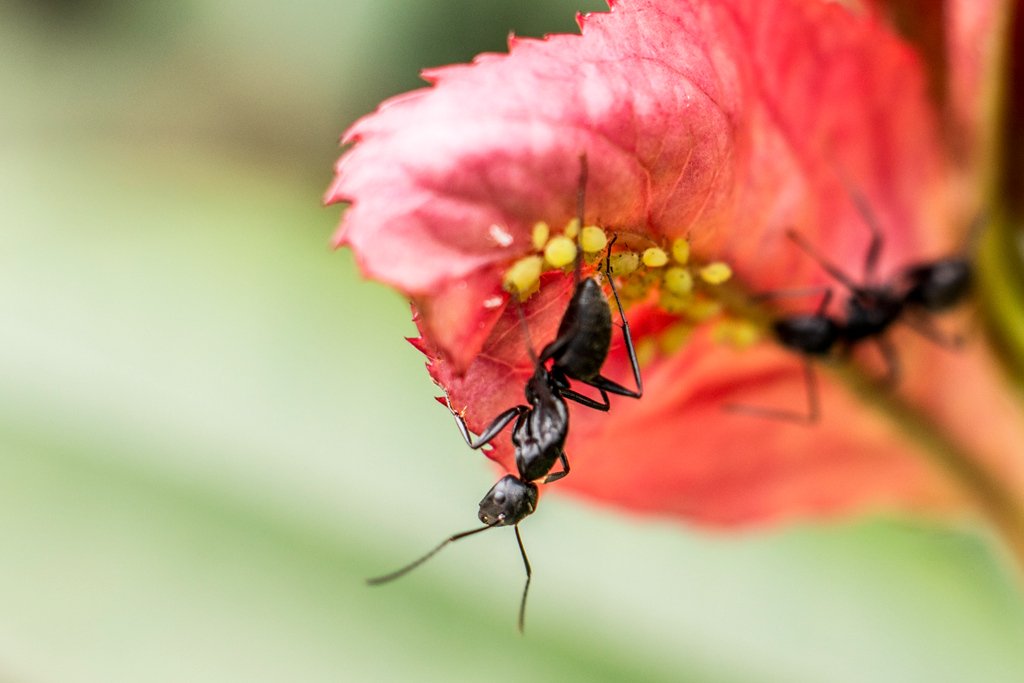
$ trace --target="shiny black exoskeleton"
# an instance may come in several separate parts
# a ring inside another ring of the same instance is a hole
[[[962,257],[950,257],[907,267],[888,283],[875,283],[875,271],[883,244],[883,236],[873,214],[862,197],[854,196],[854,201],[873,235],[865,260],[863,281],[859,283],[826,259],[799,234],[791,231],[788,236],[851,292],[845,303],[845,320],[831,318],[826,312],[833,291],[825,287],[824,296],[815,313],[790,316],[777,320],[773,327],[780,344],[804,355],[804,370],[808,401],[807,414],[749,406],[729,405],[728,410],[805,423],[815,423],[820,417],[817,384],[810,358],[829,355],[838,346],[848,353],[856,344],[871,340],[878,347],[887,365],[886,384],[895,384],[899,375],[898,355],[885,334],[892,325],[901,322],[937,344],[952,348],[960,347],[962,340],[948,337],[933,324],[929,314],[940,313],[956,305],[969,294],[972,282],[972,270],[969,261]],[[760,298],[808,295],[812,290],[767,293]]]
[[[505,410],[494,419],[474,441],[462,415],[453,408],[446,392],[447,404],[466,443],[474,450],[489,444],[514,419],[511,440],[515,448],[518,476],[510,474],[498,481],[480,502],[478,517],[485,526],[451,536],[421,558],[393,573],[369,580],[370,585],[378,585],[398,578],[425,562],[449,543],[491,528],[513,525],[527,575],[519,612],[519,631],[523,630],[526,600],[532,573],[518,527],[519,522],[534,512],[538,498],[537,480],[543,478],[544,484],[556,481],[569,473],[569,464],[564,451],[569,419],[567,399],[604,412],[610,409],[609,393],[639,398],[643,392],[637,358],[626,319],[610,271],[610,252],[613,239],[605,259],[605,274],[618,305],[626,347],[638,390],[632,391],[600,375],[610,348],[613,324],[609,305],[598,282],[592,278],[581,278],[582,254],[579,248],[574,271],[575,285],[573,295],[560,323],[555,340],[545,346],[539,358],[534,352],[522,307],[516,299],[515,304],[527,349],[534,365],[534,372],[524,387],[526,403]],[[583,225],[585,193],[588,173],[586,155],[580,155],[581,170],[577,198],[578,224]],[[599,389],[603,401],[598,401],[572,390],[570,380],[576,380]],[[552,473],[555,463],[561,461],[562,470]]]

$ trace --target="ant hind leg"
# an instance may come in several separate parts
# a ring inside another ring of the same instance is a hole
[[[807,409],[806,413],[758,406],[735,404],[727,404],[722,408],[728,412],[784,421],[810,426],[820,422],[820,393],[816,374],[810,358],[803,358],[803,368],[807,402]]]

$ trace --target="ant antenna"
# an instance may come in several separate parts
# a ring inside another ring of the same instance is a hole
[[[490,525],[468,531],[455,534],[449,537],[433,549],[415,561],[398,570],[386,575],[367,579],[366,583],[372,586],[384,584],[399,578],[423,564],[450,543],[454,542],[471,535],[493,528],[495,528]]]
[[[518,299],[514,297],[515,308],[520,325],[523,334],[526,347],[535,369],[540,365],[539,361],[534,349],[529,329],[521,303]]]
[[[589,175],[589,167],[587,153],[584,151],[579,154],[580,172],[577,190],[577,220],[579,224],[576,239],[576,245],[577,247],[574,266],[574,284],[579,285],[581,277],[582,249],[582,235],[585,219],[585,203],[586,187]]]
[[[791,229],[787,231],[787,236],[834,278],[855,293],[860,292],[863,288],[855,283],[848,275],[828,260],[809,242],[799,233]]]
[[[524,630],[525,610],[528,592],[532,576],[532,571],[523,543],[517,523],[514,527],[517,541],[524,563],[527,577],[521,601],[518,622],[518,631],[522,634]]]

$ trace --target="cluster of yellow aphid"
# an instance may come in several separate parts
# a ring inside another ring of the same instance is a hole
[[[516,262],[505,274],[504,283],[507,290],[519,294],[521,300],[525,300],[538,289],[541,273],[550,270],[568,268],[574,266],[579,244],[589,262],[607,246],[608,240],[604,230],[595,226],[582,227],[582,235],[578,219],[571,219],[561,235],[552,235],[549,225],[543,221],[535,224],[532,233],[532,242],[534,247],[540,254],[525,257]]]
[[[680,238],[673,241],[668,251],[654,245],[640,253],[626,248],[610,253],[610,274],[620,281],[619,292],[625,307],[647,299],[653,290],[658,291],[658,307],[681,318],[680,322],[671,325],[656,339],[647,338],[637,344],[638,357],[642,365],[659,350],[667,354],[678,350],[687,340],[694,324],[718,318],[713,335],[719,342],[745,347],[757,341],[760,332],[752,322],[723,315],[723,305],[715,298],[714,289],[731,278],[732,269],[725,262],[714,262],[698,267],[690,263],[690,245],[687,239]],[[541,273],[557,269],[569,270],[574,266],[578,248],[583,250],[586,263],[598,262],[608,244],[608,236],[602,228],[594,226],[581,227],[578,219],[572,219],[561,233],[553,235],[548,223],[538,222],[532,230],[532,244],[537,253],[521,258],[510,267],[504,278],[505,288],[525,300],[538,289]]]

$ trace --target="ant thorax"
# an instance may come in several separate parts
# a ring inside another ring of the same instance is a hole
[[[900,317],[905,305],[904,300],[892,289],[888,287],[858,289],[847,301],[844,335],[845,341],[852,342],[871,337],[875,337],[888,328]]]
[[[558,395],[548,390],[548,386],[536,377],[530,380],[532,385],[535,381],[537,385],[532,401],[533,409],[517,422],[512,432],[512,440],[516,450],[516,462],[520,475],[524,480],[531,481],[546,476],[562,454],[568,431],[569,414],[565,401]]]

